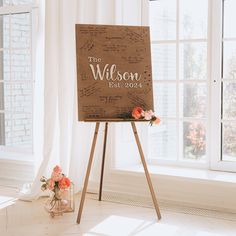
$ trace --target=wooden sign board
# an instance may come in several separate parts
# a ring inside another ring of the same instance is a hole
[[[77,24],[76,29],[77,72],[78,100],[79,121],[83,121],[87,119],[99,119],[130,118],[134,107],[139,106],[146,110],[153,109],[153,93],[152,84],[151,61],[149,27],[133,26],[87,25],[89,24]]]

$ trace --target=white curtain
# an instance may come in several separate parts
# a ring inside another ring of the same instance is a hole
[[[55,164],[59,164],[62,168],[64,173],[71,178],[75,185],[76,192],[81,188],[89,154],[93,128],[93,124],[86,124],[77,122],[77,100],[76,93],[77,89],[76,80],[76,62],[75,39],[75,24],[80,23],[95,24],[93,23],[106,24],[115,24],[116,10],[117,4],[115,0],[45,0],[40,2],[40,12],[41,19],[45,21],[41,26],[41,43],[36,52],[36,68],[36,80],[43,80],[44,98],[43,114],[36,113],[43,118],[43,132],[42,145],[36,144],[35,149],[38,154],[38,165],[36,168],[36,179],[27,191],[22,192],[21,199],[33,199],[38,197],[41,193],[39,180],[42,175],[47,176],[50,172]],[[40,133],[40,125],[36,123],[37,134]],[[44,56],[44,67],[42,64],[40,57]],[[42,68],[45,73],[39,79]],[[44,47],[44,52],[42,53],[42,47]]]

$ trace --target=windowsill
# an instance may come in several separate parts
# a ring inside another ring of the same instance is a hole
[[[229,183],[236,183],[236,174],[234,173],[218,171],[199,169],[190,168],[176,167],[163,166],[151,165],[149,163],[148,167],[150,174],[160,176],[173,177],[177,177],[195,180],[199,180],[216,182]],[[142,173],[144,172],[143,167],[140,163],[136,165],[130,166],[125,168],[113,169],[118,172],[123,171],[133,173]]]
[[[0,161],[8,161],[6,162],[13,161],[17,161],[28,162],[32,162],[33,160],[33,154],[27,153],[21,153],[9,151],[4,151],[0,150]]]
[[[25,183],[32,182],[35,176],[35,165],[32,154],[26,153],[20,153],[4,151],[0,151],[0,185],[4,186],[21,188],[20,187]]]

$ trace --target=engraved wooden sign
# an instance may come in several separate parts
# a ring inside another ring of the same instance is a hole
[[[146,110],[153,109],[153,96],[152,81],[150,44],[149,27],[137,26],[121,26],[99,25],[77,24],[76,29],[77,72],[78,100],[79,121],[83,121],[87,119],[100,119],[129,118],[134,107],[139,106]]]

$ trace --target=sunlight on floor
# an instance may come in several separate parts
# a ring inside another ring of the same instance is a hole
[[[227,236],[224,234],[216,234],[202,231],[198,231],[200,232],[196,233],[196,236]]]
[[[44,235],[52,236],[131,236],[157,236],[155,235],[165,236],[235,236],[236,228],[235,221],[226,220],[200,216],[196,215],[191,215],[170,211],[161,210],[163,217],[161,221],[157,221],[155,213],[152,209],[112,203],[103,201],[101,202],[87,199],[86,206],[81,224],[76,223],[78,204],[75,211],[52,219],[44,209],[45,197],[32,202],[18,201],[16,196],[11,195],[7,193],[0,193],[0,206],[7,204],[11,206],[0,209],[0,236],[46,236]]]
[[[0,195],[0,210],[9,206],[15,204],[15,202],[17,199],[12,197]]]
[[[158,235],[173,236],[182,235],[183,231],[183,228],[177,226],[154,221],[153,222],[149,221],[145,221],[137,219],[112,215],[107,218],[103,221],[94,227],[95,228],[90,229],[88,233],[83,234],[84,236],[105,235],[119,236],[122,235],[134,235],[139,236],[156,235],[158,231]],[[224,235],[211,233],[204,231],[195,231],[190,235],[201,236],[222,236]]]

